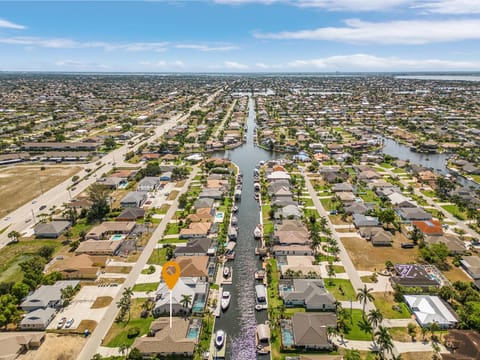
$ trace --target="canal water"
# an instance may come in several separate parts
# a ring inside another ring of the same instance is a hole
[[[280,154],[271,153],[254,145],[254,133],[256,113],[253,99],[249,97],[249,110],[247,122],[248,130],[246,143],[236,149],[214,154],[217,157],[227,157],[239,167],[243,177],[243,186],[241,200],[238,204],[239,208],[237,215],[238,221],[238,234],[235,260],[229,262],[227,266],[233,266],[233,284],[224,286],[224,289],[230,291],[232,295],[230,306],[215,322],[215,331],[222,328],[227,335],[226,359],[243,360],[251,360],[257,358],[255,345],[256,327],[257,323],[264,323],[267,318],[267,311],[265,310],[259,312],[255,311],[256,298],[254,272],[262,266],[255,254],[255,248],[259,245],[259,241],[253,239],[253,232],[260,219],[260,208],[258,202],[254,199],[253,178],[253,170],[261,160],[267,160],[284,157]]]
[[[431,168],[436,172],[445,175],[454,173],[450,172],[446,166],[450,154],[425,154],[412,151],[409,147],[389,138],[384,138],[384,144],[383,153],[392,156],[396,157],[402,160],[410,160],[411,163],[423,166],[427,168]],[[462,185],[468,187],[479,188],[480,186],[474,182],[460,176],[457,176],[456,181]]]

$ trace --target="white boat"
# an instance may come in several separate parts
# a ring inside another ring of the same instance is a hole
[[[262,232],[261,225],[257,225],[254,230],[254,239],[260,239],[262,236]]]
[[[221,349],[223,347],[225,339],[225,332],[222,330],[218,330],[215,335],[215,346],[219,349]]]
[[[239,209],[238,206],[235,205],[232,209],[233,213],[236,213],[238,210]]]
[[[255,279],[259,280],[263,280],[264,279],[266,275],[266,271],[264,269],[260,269],[255,272]]]
[[[223,269],[223,277],[228,278],[230,275],[230,268],[226,266]]]
[[[231,298],[231,294],[229,291],[225,291],[225,289],[222,294],[221,303],[221,307],[224,312],[229,306]]]
[[[236,216],[232,216],[231,223],[233,226],[239,225],[238,224],[238,218]]]

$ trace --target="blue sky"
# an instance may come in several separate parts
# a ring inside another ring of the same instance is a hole
[[[480,70],[480,0],[230,0],[172,1],[0,1],[0,71],[92,71],[181,72],[230,72],[367,71],[461,71]]]

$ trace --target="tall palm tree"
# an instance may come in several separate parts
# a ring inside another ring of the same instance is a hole
[[[359,288],[357,289],[358,293],[357,292],[356,298],[358,301],[363,302],[363,317],[365,317],[365,312],[366,302],[369,301],[373,301],[374,299],[373,295],[370,293],[374,290],[371,288],[367,288],[367,287],[364,283],[364,287],[363,288]]]
[[[381,323],[383,320],[383,315],[380,310],[376,309],[371,309],[373,310],[370,310],[367,316],[368,321],[372,326],[373,328],[377,328]]]
[[[373,334],[373,329],[372,325],[369,321],[364,318],[363,318],[358,321],[358,328],[367,334],[372,334],[372,341],[374,341]]]
[[[192,295],[188,295],[184,294],[182,296],[182,300],[181,298],[180,303],[186,310],[187,313],[188,309],[192,303]]]
[[[383,360],[385,357],[385,352],[387,352],[392,353],[393,349],[393,343],[392,338],[386,327],[380,326],[377,329],[374,334],[375,338],[380,350],[380,356]]]
[[[125,307],[128,312],[128,321],[126,322],[129,322],[131,317],[131,299],[133,295],[133,291],[131,287],[126,287],[128,288],[125,288],[122,294],[122,297],[124,300]]]

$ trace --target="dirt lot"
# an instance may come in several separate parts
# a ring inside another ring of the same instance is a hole
[[[388,259],[394,263],[402,263],[417,262],[418,252],[417,248],[411,249],[401,249],[401,242],[406,242],[405,238],[397,232],[397,234],[391,247],[375,247],[369,242],[362,238],[342,237],[341,240],[345,247],[354,265],[357,270],[379,271],[385,268],[385,263]]]
[[[2,202],[0,202],[0,218],[22,205],[30,201],[44,192],[76,174],[81,168],[77,166],[45,166],[45,170],[40,170],[42,166],[18,166],[6,168],[0,170],[0,192],[2,195]]]
[[[83,336],[75,335],[69,335],[47,334],[44,342],[39,349],[35,350],[29,351],[18,359],[23,360],[75,360],[87,340]]]

